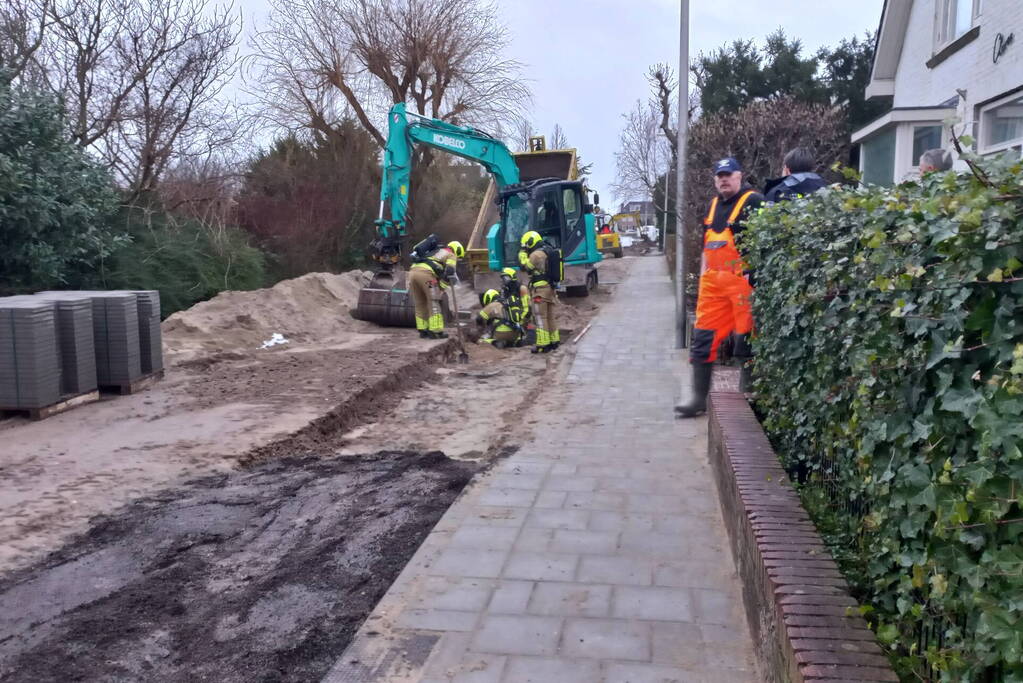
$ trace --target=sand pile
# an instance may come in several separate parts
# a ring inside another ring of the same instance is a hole
[[[282,335],[292,344],[320,343],[342,339],[350,334],[373,329],[370,324],[353,319],[349,312],[356,304],[364,279],[363,271],[352,271],[340,274],[313,273],[280,282],[271,288],[249,291],[226,291],[207,301],[170,316],[162,325],[165,350],[178,361],[203,354],[239,351],[255,351],[276,332]]]

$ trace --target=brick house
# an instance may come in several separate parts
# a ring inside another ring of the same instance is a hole
[[[936,147],[951,149],[950,133],[945,122],[952,118],[959,119],[955,129],[974,137],[977,151],[983,154],[1010,153],[1023,155],[1023,0],[885,0],[871,77],[866,93],[868,98],[891,98],[892,110],[854,133],[851,142],[861,144],[860,169],[866,182],[886,185],[914,176],[921,152]]]

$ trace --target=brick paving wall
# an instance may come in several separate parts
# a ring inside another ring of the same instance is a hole
[[[860,613],[838,569],[795,492],[748,403],[741,394],[717,390],[711,394],[709,416],[709,455],[719,490],[722,508],[743,590],[743,597],[753,640],[764,673],[771,682],[837,683],[841,681],[899,681]]]

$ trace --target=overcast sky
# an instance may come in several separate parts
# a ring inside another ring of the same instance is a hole
[[[649,96],[645,75],[648,65],[664,61],[678,65],[680,1],[671,0],[498,0],[512,39],[509,56],[523,63],[534,94],[533,123],[538,132],[549,135],[555,123],[559,123],[584,160],[594,162],[590,185],[604,195],[603,202],[610,206],[610,186],[615,174],[615,157],[623,114],[631,109],[636,99]],[[692,0],[690,55],[710,51],[736,38],[762,38],[782,26],[788,35],[801,39],[807,52],[877,28],[884,0]],[[247,32],[265,17],[265,0],[241,0]]]

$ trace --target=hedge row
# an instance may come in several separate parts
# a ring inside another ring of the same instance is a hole
[[[864,187],[826,190],[808,199],[767,209],[753,219],[742,246],[757,274],[756,394],[758,411],[785,464],[804,481],[804,500],[830,539],[867,616],[905,680],[1023,681],[1023,286],[1023,163],[1010,160],[974,161],[974,172],[937,174],[892,188]]]

